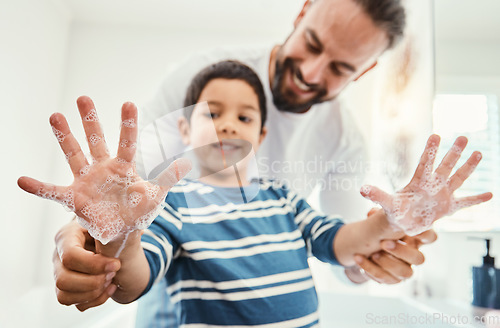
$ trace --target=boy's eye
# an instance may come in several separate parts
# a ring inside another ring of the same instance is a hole
[[[240,121],[245,122],[243,123],[248,123],[252,121],[253,120],[249,117],[245,116],[239,116]]]
[[[213,119],[218,117],[218,114],[216,113],[206,113],[205,116]]]

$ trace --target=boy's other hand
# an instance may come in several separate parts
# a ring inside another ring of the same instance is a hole
[[[408,235],[416,235],[429,229],[435,221],[460,209],[485,202],[492,198],[492,194],[488,192],[477,195],[459,198],[454,198],[454,193],[469,177],[479,163],[482,157],[480,152],[473,152],[467,161],[450,176],[467,144],[467,137],[458,137],[435,171],[433,167],[440,141],[440,137],[436,135],[431,135],[428,140],[425,149],[412,179],[406,187],[392,195],[372,186],[364,186],[360,192],[363,196],[382,206],[386,213],[388,221],[394,227],[393,231],[402,230]]]
[[[80,311],[103,304],[116,291],[116,285],[111,283],[114,275],[120,268],[120,262],[118,259],[110,258],[95,253],[95,248],[94,239],[89,235],[87,231],[74,221],[72,221],[61,228],[55,238],[56,248],[54,252],[53,260],[57,299],[62,305],[71,305],[75,304]]]

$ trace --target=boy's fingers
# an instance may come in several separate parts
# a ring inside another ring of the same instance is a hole
[[[392,196],[388,194],[380,189],[374,186],[373,186],[366,185],[361,188],[360,192],[362,196],[382,206],[384,209],[389,210],[392,208]]]
[[[408,186],[419,186],[422,178],[427,179],[431,175],[433,170],[433,166],[440,141],[440,136],[433,134],[428,138],[424,152],[423,152],[416,170]]]
[[[94,103],[88,96],[82,96],[77,99],[77,104],[80,114],[87,139],[91,155],[98,161],[100,161],[109,158],[109,154],[102,129],[98,118]]]
[[[29,193],[33,194],[42,198],[52,200],[60,204],[65,205],[68,209],[74,210],[74,199],[73,192],[67,187],[51,185],[51,184],[41,182],[35,179],[28,177],[20,177],[18,180],[18,186],[25,191]]]
[[[159,186],[163,192],[167,192],[172,187],[188,173],[192,168],[190,160],[183,158],[181,158],[176,160],[167,167],[164,171],[160,173],[156,180]]]
[[[463,208],[464,208],[479,204],[490,200],[493,196],[491,192],[487,192],[479,195],[465,197],[457,199],[453,202],[451,212],[453,213]]]
[[[439,176],[446,178],[448,177],[458,161],[462,153],[466,146],[468,141],[466,137],[461,136],[456,139],[452,147],[447,153],[436,170],[435,173]]]
[[[137,136],[138,132],[137,121],[137,109],[135,105],[130,102],[126,102],[122,107],[122,120],[120,136],[119,145],[117,152],[117,157],[124,160],[131,163],[134,159],[137,147]]]
[[[52,128],[53,132],[56,137],[63,152],[69,164],[74,176],[80,175],[80,171],[88,164],[88,162],[78,142],[73,135],[65,118],[61,113],[55,113],[50,117],[49,121]]]
[[[469,158],[464,165],[463,165],[450,177],[449,182],[449,188],[451,192],[453,192],[458,189],[471,174],[472,174],[482,158],[481,152],[475,151]]]

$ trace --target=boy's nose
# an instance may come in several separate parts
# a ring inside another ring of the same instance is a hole
[[[229,135],[233,135],[237,132],[235,124],[229,120],[225,120],[227,121],[221,122],[218,126],[218,132],[221,133]]]

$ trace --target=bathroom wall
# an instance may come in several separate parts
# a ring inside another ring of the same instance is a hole
[[[55,156],[55,143],[47,120],[51,113],[59,110],[64,83],[71,16],[69,12],[59,0],[16,0],[18,1],[0,1],[0,92],[2,120],[1,137],[2,152],[0,170],[2,185],[0,189],[2,213],[0,219],[2,230],[0,241],[1,257],[2,261],[0,273],[0,311],[9,309],[8,304],[40,282],[39,275],[48,270],[47,265],[50,261],[50,255],[39,253],[45,244],[52,244],[53,235],[46,233],[45,226],[50,219],[52,207],[47,202],[37,199],[21,191],[17,186],[16,179],[22,175],[30,175],[45,180],[51,180],[54,176],[53,163],[46,159]],[[52,147],[46,147],[49,143]]]
[[[478,34],[476,38],[459,33],[440,37],[437,41],[438,46],[436,50],[436,93],[475,93],[496,95],[500,99],[500,47],[500,37],[485,29],[485,33]],[[469,303],[472,296],[471,267],[474,265],[478,266],[482,264],[482,258],[485,254],[485,242],[469,239],[469,237],[488,237],[492,239],[492,256],[497,256],[497,267],[500,260],[500,232],[497,227],[496,231],[474,232],[439,232],[439,239],[435,245],[428,246],[426,254],[427,259],[426,265],[419,269],[421,281],[425,281],[427,288],[433,296],[449,298]],[[491,212],[486,214],[498,222],[498,213]],[[481,1],[473,4],[478,7],[489,2]],[[494,195],[495,199],[500,195]]]

